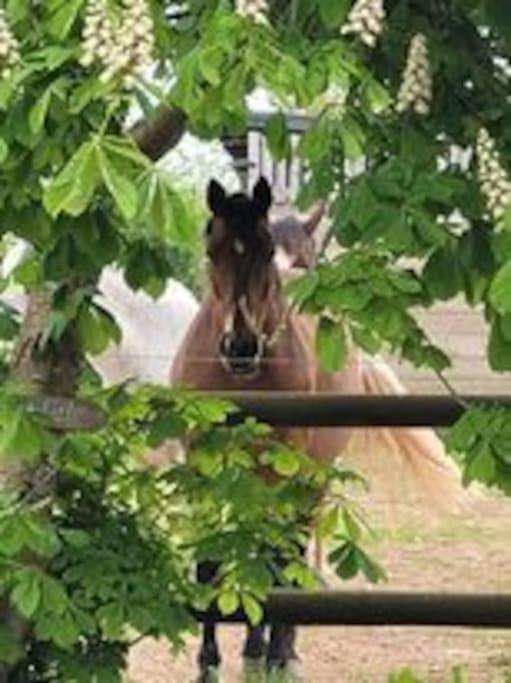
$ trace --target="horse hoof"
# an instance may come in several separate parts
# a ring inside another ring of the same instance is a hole
[[[199,677],[196,681],[196,683],[220,683],[219,669],[216,667],[208,667],[200,673]]]
[[[266,665],[264,658],[255,659],[253,658],[244,658],[243,662],[242,683],[266,683],[267,679]]]
[[[270,663],[267,668],[267,683],[306,683],[306,678],[302,675],[299,659],[293,659],[284,666],[272,666]]]

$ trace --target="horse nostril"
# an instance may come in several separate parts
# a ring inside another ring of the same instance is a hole
[[[259,351],[259,347],[258,340],[253,335],[246,335],[226,334],[221,338],[220,348],[222,355],[223,355],[229,358],[251,358],[257,356]]]
[[[234,337],[232,333],[226,333],[221,337],[220,342],[220,348],[219,348],[221,356],[225,357],[229,357]]]
[[[257,369],[260,359],[260,344],[257,338],[252,335],[241,335],[233,333],[227,333],[220,339],[220,353],[229,369],[240,374],[253,372]]]

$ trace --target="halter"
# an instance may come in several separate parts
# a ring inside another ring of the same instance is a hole
[[[271,349],[275,347],[288,324],[290,311],[284,310],[281,315],[274,331],[269,335],[261,331],[259,328],[258,322],[249,309],[246,295],[243,295],[238,301],[238,307],[243,317],[247,327],[262,344]]]

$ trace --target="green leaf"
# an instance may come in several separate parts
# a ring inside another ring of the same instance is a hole
[[[284,159],[290,156],[291,152],[291,144],[289,139],[286,116],[281,112],[278,112],[270,117],[266,123],[265,132],[269,149],[273,157],[278,160]]]
[[[71,114],[79,114],[93,101],[104,95],[107,86],[100,80],[95,77],[82,80],[71,94],[69,101],[69,110]]]
[[[272,465],[277,473],[285,477],[291,477],[295,475],[300,471],[301,463],[299,455],[291,450],[282,446],[277,452],[272,460]]]
[[[97,616],[99,622],[103,633],[108,640],[118,640],[122,634],[125,618],[123,607],[117,603],[112,603],[98,609]]]
[[[511,9],[507,3],[504,3],[499,0],[485,0],[482,4],[487,19],[495,30],[503,36],[506,40],[511,41]]]
[[[322,369],[328,372],[334,372],[343,368],[346,362],[348,353],[347,343],[345,330],[343,324],[334,321],[324,316],[320,321],[317,333],[317,350]]]
[[[0,164],[4,163],[8,157],[9,153],[9,148],[6,142],[1,137],[0,139]]]
[[[0,555],[7,557],[14,557],[19,554],[25,545],[23,518],[17,515],[6,517],[0,520]]]
[[[347,15],[350,5],[349,0],[319,0],[319,9],[321,18],[325,26],[328,28],[334,29],[340,27]]]
[[[243,609],[251,624],[254,625],[261,623],[263,616],[263,610],[260,603],[254,598],[250,594],[244,593],[241,596],[241,602]]]
[[[105,135],[101,140],[101,146],[111,158],[112,156],[120,157],[143,170],[152,171],[155,167],[146,156],[141,151],[130,137],[123,137],[112,135]]]
[[[145,232],[150,232],[182,248],[196,249],[198,237],[197,226],[194,221],[192,214],[187,208],[177,191],[173,186],[167,174],[155,166],[151,172],[146,173],[142,185],[141,212],[138,220],[149,229]]]
[[[11,600],[21,615],[28,619],[34,615],[40,604],[41,598],[40,576],[35,572],[31,570],[23,570],[17,574],[17,582],[15,587],[11,593]]]
[[[157,448],[168,439],[181,438],[186,433],[187,427],[186,421],[178,414],[172,412],[169,414],[162,414],[155,420],[148,435],[147,440],[148,445],[152,448]]]
[[[351,542],[346,542],[340,547],[333,551],[329,556],[329,562],[334,566],[336,573],[341,579],[346,580],[353,578],[359,572],[359,567],[357,561],[356,548]]]
[[[495,309],[502,315],[504,315],[511,312],[511,261],[509,261],[498,271],[491,285],[489,295],[490,300]]]
[[[33,552],[46,557],[52,557],[56,555],[62,546],[52,526],[48,523],[36,516],[28,514],[23,519],[24,532],[23,530],[25,546]]]
[[[36,457],[41,455],[43,444],[42,434],[40,429],[25,413],[24,409],[20,407],[9,415],[9,419],[0,425],[0,456],[2,455],[29,460],[34,460]]]
[[[338,527],[339,523],[339,506],[334,506],[328,510],[326,514],[322,515],[322,516],[317,527],[318,532],[321,538],[324,539],[331,537],[336,531]]]
[[[91,545],[92,540],[91,536],[87,533],[81,530],[77,529],[64,529],[59,532],[66,544],[70,545],[71,547],[78,548],[83,548],[87,547]]]
[[[139,199],[137,189],[131,178],[126,174],[125,170],[115,158],[106,154],[100,145],[96,146],[99,167],[103,181],[114,200],[121,214],[124,218],[128,222],[134,219],[137,212]]]
[[[496,473],[496,463],[489,448],[483,448],[472,458],[465,468],[464,476],[464,480],[467,484],[473,481],[478,481],[487,484],[492,484],[494,481]]]
[[[95,142],[83,143],[64,168],[52,181],[44,191],[43,202],[47,211],[54,217],[63,212],[74,216],[78,216],[85,212],[91,203],[95,192],[101,180],[100,170],[98,166]]]
[[[4,305],[0,302],[0,340],[10,341],[14,339],[18,333],[19,328],[19,324],[10,312],[6,309]]]
[[[68,36],[72,29],[85,0],[50,0],[48,9],[50,16],[46,23],[46,26],[51,36],[60,40],[64,39]]]
[[[221,613],[225,616],[231,615],[239,608],[240,604],[240,598],[237,592],[230,590],[226,590],[221,593],[218,599],[218,606]]]
[[[190,454],[190,462],[195,466],[202,475],[209,478],[217,475],[222,468],[222,459],[218,457],[216,453],[203,449],[197,449]]]
[[[112,316],[106,311],[97,306],[83,306],[77,320],[77,329],[82,347],[87,352],[93,355],[99,354],[106,350],[111,342],[119,344],[121,337],[120,329]]]
[[[492,325],[491,329],[488,352],[488,356],[490,365],[493,370],[500,372],[511,370],[511,342],[506,339],[502,332],[500,321],[497,319]]]
[[[53,613],[56,617],[61,616],[67,609],[69,602],[67,594],[62,584],[58,581],[48,576],[43,576],[41,581],[42,597],[42,604],[45,611],[49,613]]]
[[[317,271],[313,271],[298,278],[289,281],[286,285],[286,292],[300,308],[312,298],[320,283],[320,279]]]
[[[506,341],[511,342],[511,314],[500,317],[499,320],[501,332]]]
[[[344,535],[352,541],[357,542],[361,539],[362,531],[360,525],[353,515],[352,515],[348,509],[343,508],[342,515],[342,521],[344,528]]]
[[[12,666],[21,659],[24,653],[22,645],[20,641],[9,627],[1,626],[0,624],[0,663]]]
[[[353,118],[344,118],[341,123],[339,128],[342,141],[344,148],[344,152],[347,158],[351,160],[356,160],[362,157],[364,153],[364,134],[358,123]]]
[[[31,9],[30,4],[28,0],[7,0],[6,4],[5,2],[8,17],[10,21],[14,24],[24,20],[29,14]]]
[[[223,51],[216,45],[211,46],[207,46],[200,54],[198,62],[201,72],[204,77],[211,85],[216,86],[220,85],[222,78],[222,72],[221,68],[223,59]]]
[[[63,649],[70,649],[79,640],[82,635],[82,632],[72,614],[68,611],[67,611],[57,619],[52,618],[52,621],[50,629],[50,639],[54,641],[57,646]]]
[[[356,559],[359,570],[370,583],[377,583],[385,578],[385,574],[379,564],[370,558],[361,548],[356,548]]]
[[[30,130],[37,136],[43,129],[49,107],[53,93],[53,84],[47,88],[30,111],[29,116],[29,122]]]
[[[463,275],[460,266],[459,260],[455,252],[448,248],[441,248],[434,252],[428,261],[423,273],[423,277],[429,292],[435,299],[444,300],[449,300],[463,289]]]
[[[367,83],[364,94],[370,108],[375,114],[380,114],[388,109],[392,102],[392,99],[385,87],[373,78],[370,78]]]

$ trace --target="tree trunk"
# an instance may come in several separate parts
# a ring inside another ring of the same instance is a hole
[[[79,368],[77,349],[69,336],[63,337],[62,342],[42,352],[40,348],[40,339],[52,309],[52,291],[48,288],[41,288],[30,293],[26,312],[12,357],[10,377],[13,382],[24,387],[31,395],[70,396],[74,394]],[[35,504],[51,495],[55,482],[55,473],[44,459],[34,465],[15,460],[2,461],[0,467],[0,490],[10,489],[29,492],[31,504]],[[0,623],[21,642],[27,635],[28,625],[22,617],[3,600],[0,604]],[[0,667],[0,683],[8,680],[9,672],[7,667]]]

